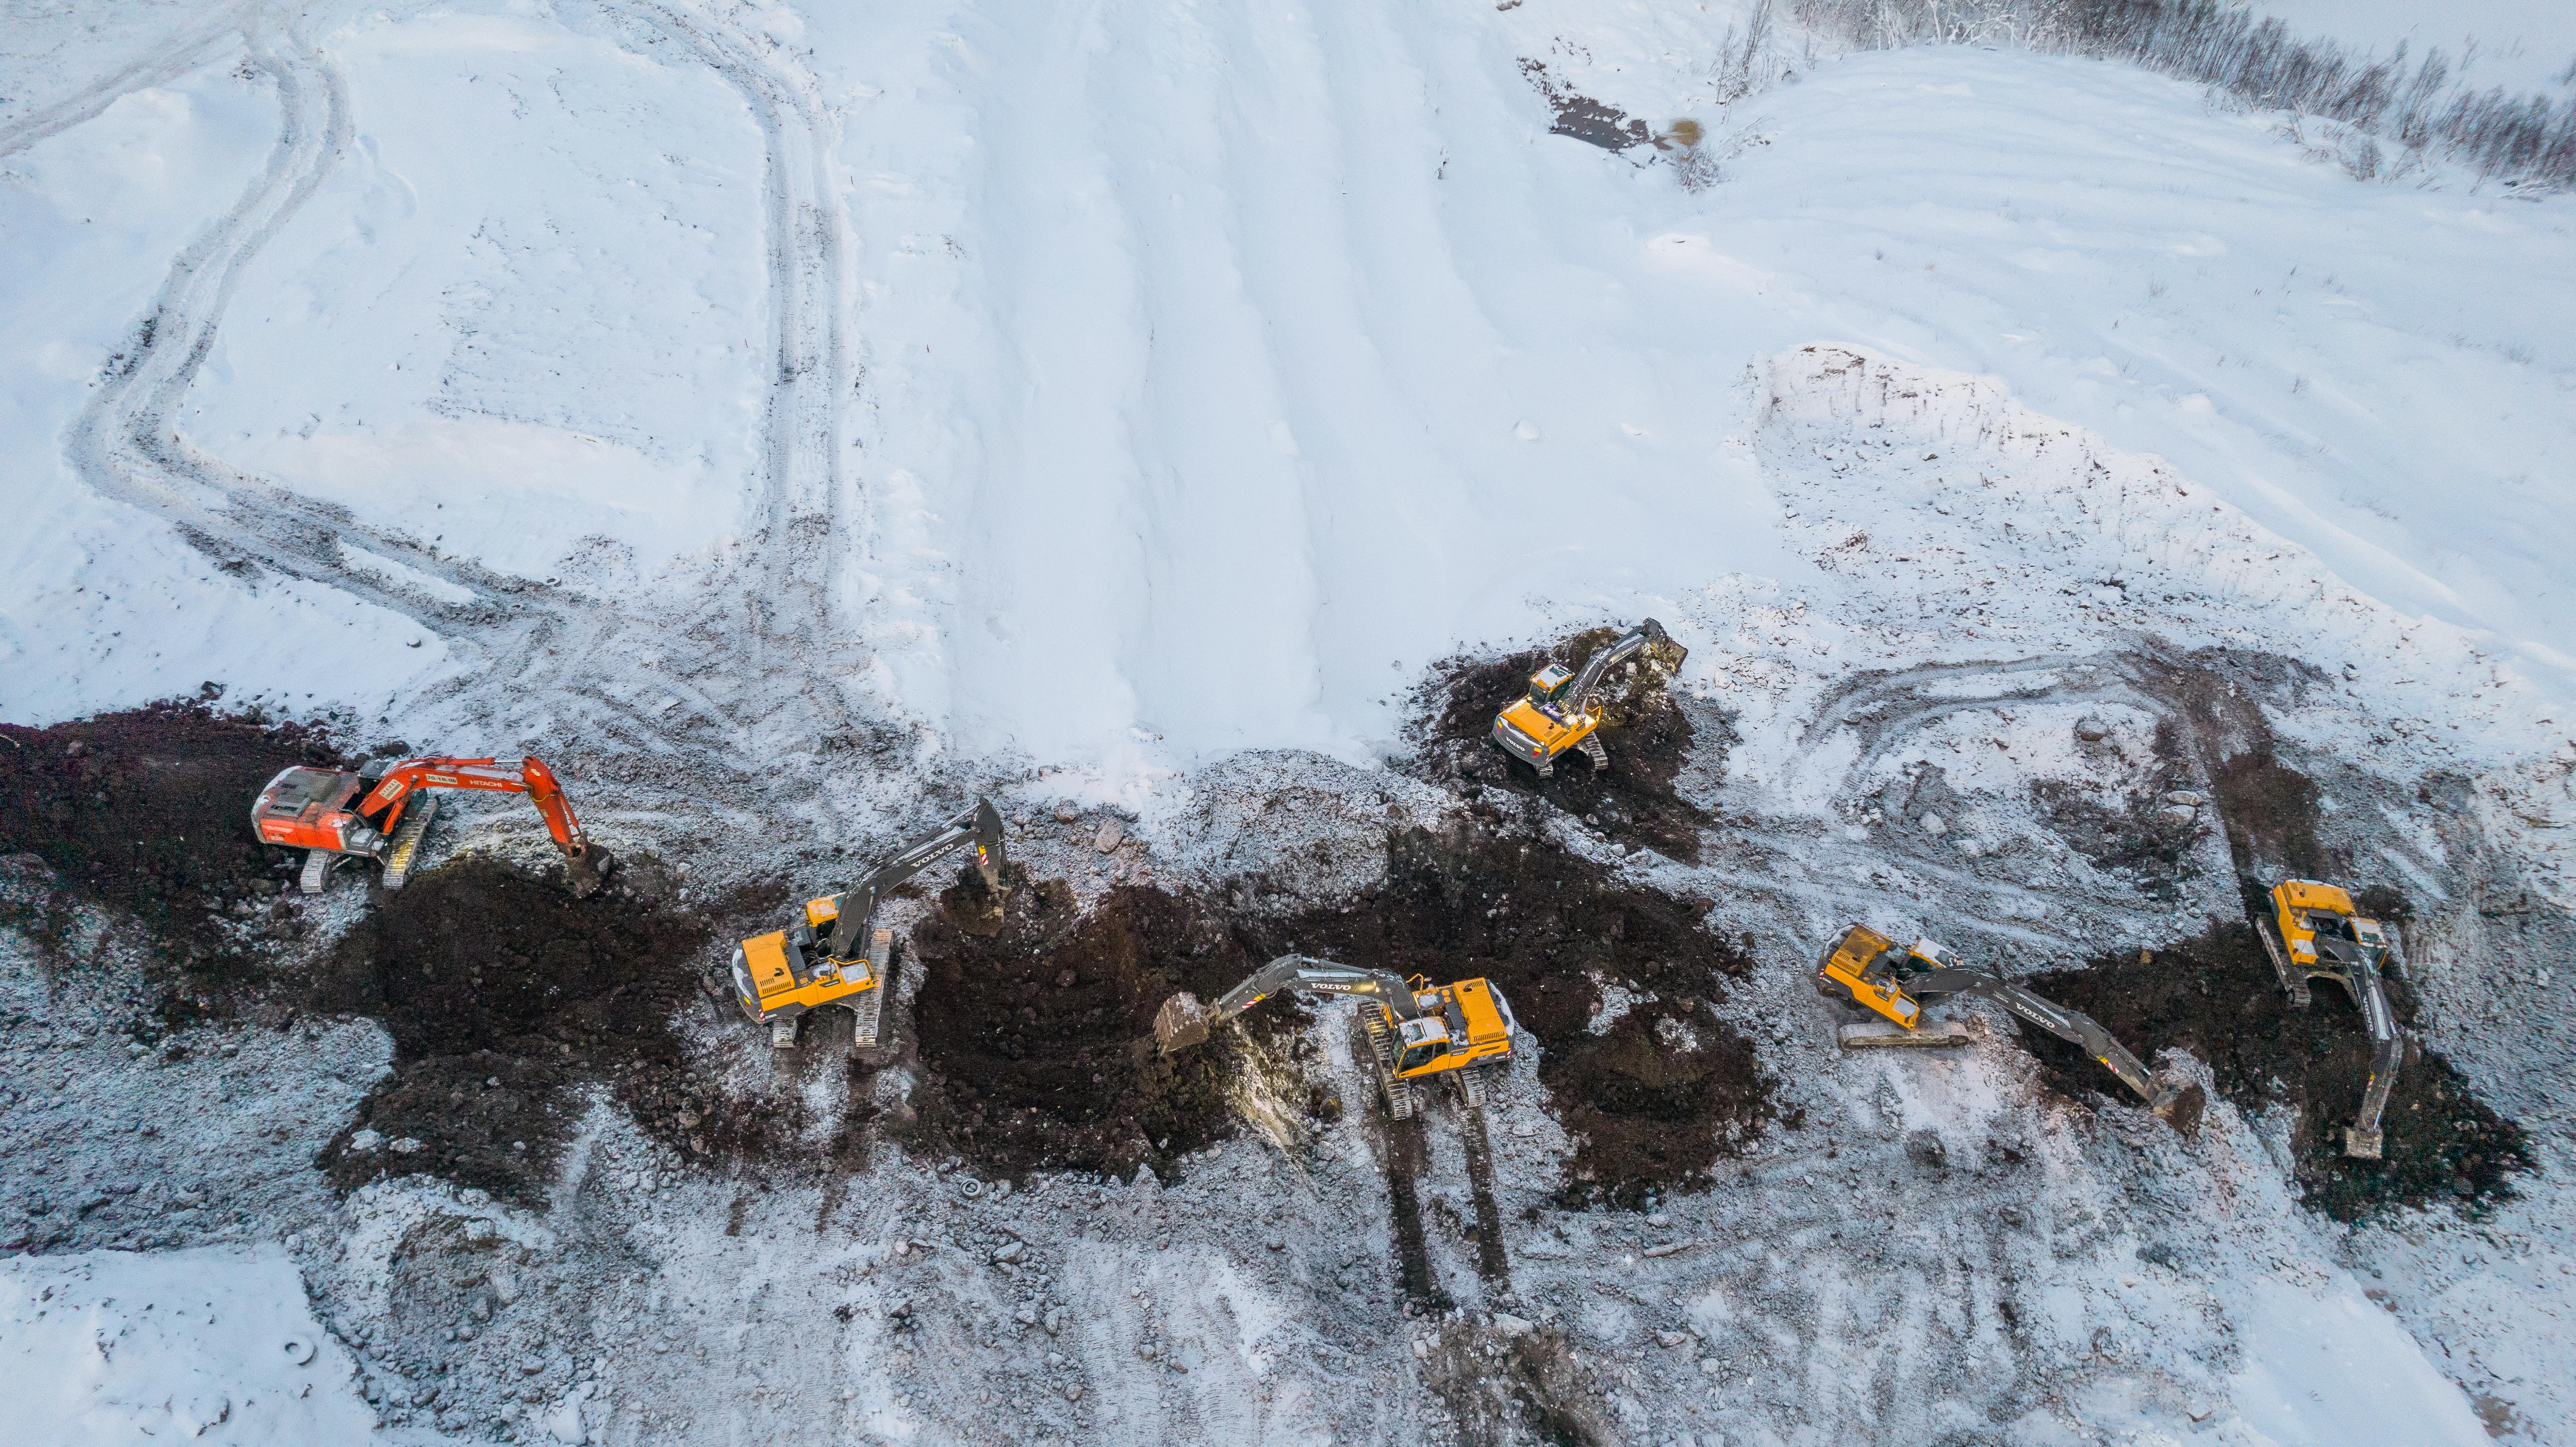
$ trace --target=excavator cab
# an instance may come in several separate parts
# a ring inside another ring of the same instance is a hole
[[[1572,669],[1563,664],[1552,662],[1529,678],[1528,697],[1532,705],[1553,715],[1558,712],[1558,706],[1566,699],[1576,675]]]
[[[1516,1023],[1502,993],[1485,979],[1472,979],[1436,989],[1417,976],[1415,1001],[1422,1014],[1395,1023],[1396,1056],[1390,1071],[1397,1079],[1408,1079],[1457,1069],[1495,1057],[1507,1057]]]

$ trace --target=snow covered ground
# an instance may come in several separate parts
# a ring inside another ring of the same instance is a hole
[[[1256,1137],[1225,1144],[1180,1184],[1043,1182],[1009,1196],[900,1158],[827,1190],[750,1194],[684,1170],[601,1105],[549,1214],[417,1184],[332,1201],[308,1161],[382,1063],[363,1026],[335,1026],[328,1052],[248,1046],[185,1139],[263,1163],[232,1207],[157,1232],[84,1207],[57,1255],[7,1258],[0,1346],[60,1390],[0,1440],[98,1441],[157,1412],[219,1440],[341,1441],[376,1418],[542,1441],[1411,1440],[1428,1381],[1531,1320],[1566,1333],[1600,1382],[1592,1441],[2574,1442],[2566,1065],[2545,962],[2569,938],[2576,599],[2564,459],[2576,453],[2576,209],[2444,170],[2363,183],[2283,119],[2104,63],[1962,47],[1847,55],[1780,25],[1742,65],[1750,5],[862,6],[567,2],[392,7],[165,5],[9,13],[0,74],[0,716],[33,724],[194,690],[199,682],[445,748],[539,747],[630,783],[593,825],[731,882],[769,877],[782,847],[869,843],[962,787],[1128,808],[1165,878],[1219,877],[1442,798],[1384,771],[1432,664],[1652,613],[1693,650],[1683,685],[1738,735],[1706,803],[1740,828],[1700,867],[1639,856],[1620,866],[1760,938],[1767,969],[1729,1001],[1818,1132],[1768,1142],[1733,1182],[1644,1218],[1540,1211],[1565,1143],[1526,1062],[1497,1103],[1518,1296],[1497,1300],[1453,1261],[1464,1320],[1411,1322],[1350,1284],[1389,1229],[1363,1125],[1337,1126],[1308,1175]],[[2064,850],[2029,805],[2034,781],[2126,788],[2072,733],[2089,716],[2142,739],[2163,708],[2137,658],[2211,646],[2295,660],[2315,678],[2262,702],[2272,733],[2328,786],[2334,829],[2424,902],[2411,945],[2433,1041],[2536,1139],[2527,1197],[2476,1228],[2439,1213],[2346,1233],[2290,1202],[2279,1122],[2221,1105],[2188,1148],[2142,1118],[2051,1108],[2001,1041],[1954,1060],[1839,1058],[1815,1028],[1803,961],[1851,918],[2040,955],[2160,942],[2237,907],[2222,843],[2179,899],[2152,902]],[[160,1149],[138,1130],[173,1076],[105,1049],[12,935],[13,1050],[67,1084],[12,1089],[13,1200],[139,1181]],[[2480,43],[2467,79],[2563,92],[2570,34],[2545,6],[2412,12],[2267,0],[2265,11],[2357,45]],[[1543,84],[1705,136],[1695,155],[1556,136]],[[288,1089],[314,1119],[257,1144],[223,1134],[230,1092]],[[1867,803],[1932,767],[1961,802],[1930,832]],[[743,1090],[771,1084],[734,1037],[701,1027],[693,1042]],[[1429,1199],[1464,1211],[1466,1168],[1436,1130]],[[1283,777],[1324,801],[1276,822]],[[875,739],[859,770],[824,739]]]

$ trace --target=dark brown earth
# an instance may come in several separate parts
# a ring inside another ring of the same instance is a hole
[[[1262,959],[1291,948],[1444,983],[1483,975],[1502,990],[1520,1022],[1542,1045],[1540,1072],[1578,1145],[1561,1198],[1569,1207],[1598,1203],[1636,1209],[1666,1191],[1703,1189],[1717,1159],[1750,1145],[1773,1114],[1770,1085],[1749,1042],[1718,1016],[1713,1003],[1729,978],[1743,977],[1752,965],[1745,952],[1699,924],[1707,905],[1620,884],[1602,867],[1536,836],[1474,828],[1437,834],[1417,828],[1392,837],[1389,874],[1360,899],[1279,920],[1247,920],[1242,927]],[[1635,1004],[1599,1035],[1587,1028],[1602,1006],[1605,984],[1636,994]]]
[[[2208,1063],[2221,1096],[2248,1110],[2278,1103],[2296,1110],[2294,1175],[2306,1205],[2343,1222],[2359,1221],[2399,1208],[2451,1202],[2474,1214],[2513,1195],[2509,1179],[2532,1165],[2524,1132],[2482,1103],[2441,1053],[2411,1045],[2383,1120],[2385,1159],[2372,1163],[2343,1156],[2341,1131],[2358,1110],[2371,1052],[2359,1011],[2338,985],[2316,980],[2307,1009],[2290,1006],[2259,940],[2249,926],[2229,921],[2158,951],[2143,965],[2134,954],[2099,958],[2087,968],[2031,976],[2022,982],[2044,995],[2089,1013],[2145,1060],[2168,1046],[2187,1049]],[[2074,1097],[2118,1089],[2100,1067],[2071,1046],[2024,1031],[2054,1087]],[[2391,981],[2389,994],[2402,1024],[2412,1024],[2416,1009],[2402,982]]]
[[[1522,72],[1547,100],[1553,115],[1550,133],[1570,137],[1615,152],[1651,141],[1647,124],[1590,97],[1578,93],[1556,78],[1543,62],[1526,58],[1518,61]]]
[[[1092,912],[1079,912],[1062,880],[1029,883],[1016,872],[1000,929],[992,931],[981,883],[970,874],[941,895],[933,914],[913,932],[913,955],[925,972],[913,1006],[926,1080],[915,1100],[921,1129],[987,1168],[1015,1174],[1042,1167],[1121,1173],[1203,1148],[1233,1130],[1228,1084],[1241,1074],[1242,1031],[1219,1031],[1204,1047],[1165,1059],[1151,1045],[1151,1021],[1165,998],[1183,988],[1211,1000],[1259,965],[1206,901],[1139,886],[1114,889]],[[1260,1037],[1297,1026],[1294,1010],[1269,1010],[1244,1024]]]
[[[1725,979],[1749,970],[1747,955],[1697,923],[1707,906],[1617,884],[1604,869],[1533,835],[1411,830],[1393,838],[1389,875],[1355,899],[1281,917],[1238,908],[1242,890],[1200,895],[1122,886],[1085,914],[1056,880],[1013,889],[1002,929],[982,934],[980,890],[961,881],[913,936],[925,975],[914,1006],[926,1079],[916,1101],[922,1129],[990,1170],[1065,1168],[1119,1172],[1201,1148],[1235,1129],[1227,1085],[1241,1073],[1242,1031],[1221,1028],[1206,1046],[1164,1060],[1150,1046],[1153,1013],[1179,988],[1212,1000],[1270,958],[1295,950],[1445,983],[1482,976],[1496,983],[1543,1047],[1540,1070],[1578,1140],[1565,1203],[1643,1206],[1665,1191],[1702,1189],[1717,1158],[1752,1143],[1773,1111],[1751,1044],[1718,1017],[1713,1002]],[[1288,999],[1266,1003],[1242,1021],[1256,1041],[1302,1030],[1306,1011]],[[1636,1004],[1600,1035],[1588,1031],[1607,984],[1636,993]]]
[[[21,901],[0,918],[48,944],[61,944],[73,900],[100,905],[135,921],[158,942],[150,977],[138,983],[171,1024],[214,1010],[258,977],[265,937],[292,934],[292,923],[253,912],[291,880],[295,859],[259,844],[250,831],[249,810],[260,788],[280,770],[293,764],[344,765],[333,736],[319,726],[268,720],[260,712],[219,712],[211,687],[203,699],[170,701],[39,729],[0,724],[0,856],[31,855],[53,876],[55,896]]]
[[[1496,713],[1527,690],[1529,676],[1553,659],[1576,667],[1620,634],[1607,626],[1579,633],[1548,650],[1532,650],[1490,660],[1453,659],[1437,666],[1416,702],[1426,720],[1419,760],[1433,777],[1544,798],[1624,844],[1652,848],[1674,859],[1698,862],[1701,832],[1714,823],[1703,810],[1679,797],[1675,783],[1696,741],[1692,723],[1668,692],[1669,667],[1648,667],[1643,657],[1613,676],[1600,735],[1610,755],[1610,769],[1597,777],[1579,755],[1569,755],[1547,780],[1506,754],[1490,738]],[[1708,741],[1721,750],[1731,740]]]
[[[671,1019],[701,996],[701,968],[714,932],[704,916],[677,908],[668,875],[652,860],[631,861],[602,894],[576,901],[559,881],[483,857],[465,857],[416,876],[402,891],[381,894],[374,909],[336,945],[312,987],[315,1008],[377,1017],[394,1037],[394,1069],[322,1154],[322,1167],[344,1191],[386,1175],[433,1174],[525,1203],[543,1197],[587,1086],[607,1085],[650,1135],[702,1162],[749,1162],[782,1155],[798,1124],[793,1103],[732,1101],[688,1072]],[[384,1137],[372,1151],[353,1143],[362,1128]]]

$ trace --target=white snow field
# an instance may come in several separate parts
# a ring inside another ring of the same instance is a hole
[[[1462,818],[1451,783],[1406,773],[1418,689],[1440,666],[1652,614],[1683,643],[1708,755],[1687,786],[1725,832],[1700,865],[1627,850],[1571,817],[1541,827],[1632,883],[1705,899],[1763,963],[1725,1002],[1807,1130],[1768,1136],[1714,1188],[1641,1215],[1555,1209],[1568,1139],[1525,1048],[1492,1099],[1514,1281],[1491,1289],[1459,1246],[1431,1264],[1460,1313],[1421,1320],[1358,1288],[1395,1230],[1357,1113],[1293,1155],[1250,1129],[1169,1182],[1044,1176],[1006,1192],[889,1147],[831,1186],[764,1189],[695,1168],[596,1098],[544,1211],[414,1176],[335,1199],[313,1163],[390,1052],[356,1019],[172,1062],[115,1043],[110,995],[61,979],[35,935],[0,929],[9,1019],[0,1220],[64,1223],[0,1265],[1,1442],[409,1440],[640,1443],[1258,1442],[2576,1444],[2576,1251],[2564,979],[2576,817],[2576,201],[2430,164],[2365,183],[2287,118],[2123,66],[1980,47],[1855,52],[1754,0],[836,5],[680,0],[44,5],[0,6],[0,717],[39,725],[198,690],[454,751],[539,749],[560,763],[600,838],[695,869],[688,898],[810,884],[980,790],[1006,804],[1016,859],[1077,889],[1271,870],[1322,896],[1375,874],[1388,822]],[[2240,907],[2226,844],[2202,825],[2187,886],[2158,900],[2070,852],[2031,803],[2036,784],[2133,794],[2162,708],[2134,663],[2202,648],[2278,657],[2297,686],[2248,708],[2323,786],[2334,836],[2420,902],[2406,942],[2424,1039],[2531,1136],[2535,1167],[2488,1218],[2422,1210],[2347,1229],[2295,1201],[2287,1115],[2218,1100],[2189,1143],[2133,1109],[2067,1105],[2004,1038],[1946,1057],[1841,1056],[1817,1022],[1808,962],[1851,919],[2068,962],[2168,942]],[[2558,7],[2259,6],[2357,47],[2479,44],[2465,79],[2563,95],[2571,32]],[[692,1010],[694,1067],[726,1092],[800,1092],[818,1141],[917,1082],[794,1070]],[[1434,1400],[1536,1322],[1580,1354],[1583,1407],[1545,1425]],[[1706,129],[1695,155],[1552,135],[1551,93]],[[97,1223],[187,1140],[192,1201],[155,1232]],[[1435,1129],[1420,1192],[1434,1221],[1472,1217],[1462,1148]],[[1934,768],[1961,802],[1927,835],[1868,802]],[[478,1317],[422,1284],[470,1241]],[[1311,1071],[1355,1102],[1369,1089],[1332,1030]],[[247,1138],[223,1123],[237,1092],[301,1106]],[[1927,1131],[1959,1167],[1914,1170]]]

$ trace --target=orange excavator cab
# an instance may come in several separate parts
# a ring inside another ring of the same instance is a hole
[[[576,898],[596,892],[615,863],[610,852],[590,845],[558,781],[546,763],[532,756],[507,766],[495,758],[425,757],[371,762],[354,771],[294,765],[276,775],[257,797],[250,814],[254,833],[265,844],[307,851],[299,886],[307,894],[321,893],[333,868],[352,858],[380,863],[385,888],[400,889],[417,862],[418,850],[435,815],[438,791],[459,790],[524,793],[531,798],[566,860],[568,878]]]

